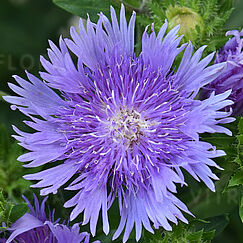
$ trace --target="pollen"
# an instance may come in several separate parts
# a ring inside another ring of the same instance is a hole
[[[124,108],[122,108],[112,117],[109,120],[109,128],[110,134],[114,142],[121,143],[126,146],[127,149],[132,147],[134,143],[139,143],[140,140],[142,136],[146,136],[146,132],[149,128],[152,125],[150,121],[144,117],[142,117],[140,113],[134,109]]]

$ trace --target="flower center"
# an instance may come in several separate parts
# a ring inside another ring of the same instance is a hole
[[[109,120],[110,122],[109,127],[110,133],[114,142],[121,143],[127,147],[127,148],[131,147],[133,143],[138,143],[141,136],[143,136],[145,132],[149,127],[149,122],[144,118],[142,118],[140,113],[133,109],[124,108],[120,110]]]

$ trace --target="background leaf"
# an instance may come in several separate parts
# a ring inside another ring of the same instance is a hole
[[[243,194],[240,201],[239,210],[239,214],[242,222],[243,224]]]
[[[229,182],[229,186],[228,184],[229,187],[243,185],[243,170],[242,168],[236,172],[231,178]]]
[[[194,222],[194,220],[187,225],[182,223],[177,224],[179,225],[174,225],[172,231],[167,231],[157,230],[154,235],[150,234],[152,233],[144,232],[144,238],[142,242],[145,243],[207,243],[211,242],[211,241],[214,236],[214,230],[206,230],[202,227],[198,225],[196,229]]]
[[[98,18],[97,14],[101,12],[102,12],[106,15],[110,15],[110,6],[112,2],[113,1],[107,0],[101,0],[103,1],[97,0],[53,0],[54,3],[58,6],[73,14],[81,17],[85,19],[87,18],[87,13],[88,13],[92,21],[96,21]]]
[[[229,222],[229,217],[228,219],[227,215],[220,215],[215,217],[207,218],[203,221],[197,220],[195,220],[194,226],[196,230],[203,229],[210,232],[215,231],[214,235],[216,236],[223,232],[224,228],[225,229]]]
[[[30,188],[31,182],[26,180],[22,178],[27,172],[20,162],[17,161],[17,157],[21,155],[24,151],[23,148],[18,145],[17,141],[14,141],[10,136],[5,125],[0,124],[0,187],[6,195],[6,197],[14,202],[18,202],[22,201],[22,194],[30,193]],[[33,171],[37,171],[40,169],[32,169],[28,171],[29,172]]]
[[[14,205],[12,208],[9,218],[10,222],[14,222],[24,215],[29,210],[28,205],[27,203],[21,203]]]
[[[3,222],[6,226],[9,226],[14,222],[25,214],[29,209],[27,205],[27,203],[21,203],[15,204],[5,199],[2,191],[0,191],[0,224],[1,226]]]

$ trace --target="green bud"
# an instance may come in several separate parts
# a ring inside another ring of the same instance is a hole
[[[183,6],[182,7],[178,6],[174,6],[170,5],[170,7],[165,12],[167,20],[168,20],[169,28],[170,29],[179,24],[180,24],[180,29],[179,33],[180,35],[184,35],[184,42],[186,42],[189,40],[193,41],[192,42],[198,38],[198,34],[202,35],[205,30],[205,25],[202,17],[191,9]]]
[[[143,12],[138,13],[137,22],[144,27],[154,22],[155,30],[158,33],[166,18],[168,22],[168,31],[180,23],[179,35],[184,34],[182,41],[185,42],[191,41],[195,50],[201,46],[206,45],[208,46],[203,55],[205,55],[220,48],[226,41],[224,25],[226,21],[229,17],[233,9],[233,0],[158,0],[147,0]]]

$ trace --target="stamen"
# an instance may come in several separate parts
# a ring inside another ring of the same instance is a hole
[[[109,119],[109,123],[108,128],[110,132],[110,134],[114,142],[121,143],[126,146],[126,150],[127,149],[132,146],[133,143],[139,143],[139,141],[140,137],[145,135],[146,131],[149,131],[149,127],[153,125],[150,121],[146,119],[141,117],[141,114],[134,109],[130,109],[125,107],[116,112],[114,116]]]

